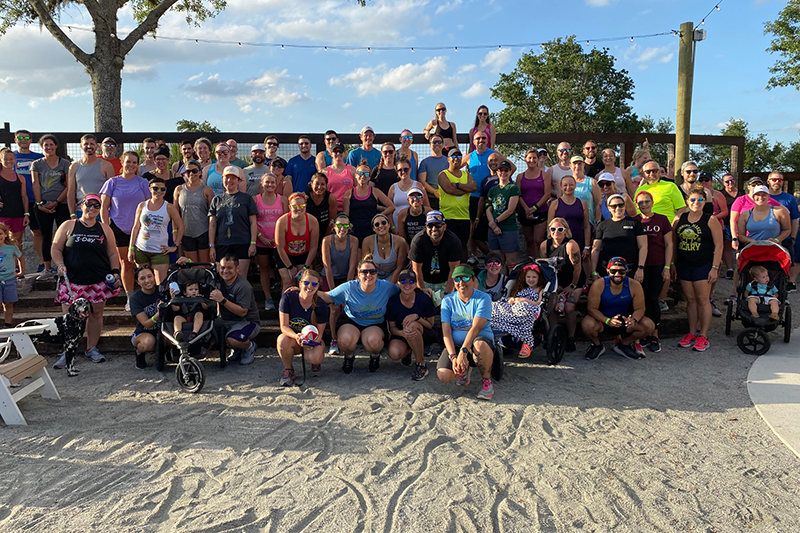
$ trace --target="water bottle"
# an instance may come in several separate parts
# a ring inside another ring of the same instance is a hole
[[[176,282],[172,281],[174,282],[170,282],[169,287],[172,291],[174,295],[174,296],[178,296],[180,294],[180,290],[179,286]]]
[[[114,289],[116,284],[116,276],[113,274],[108,274],[105,278],[105,284],[106,282],[108,288],[110,289]]]
[[[556,310],[560,315],[564,315],[565,309],[565,300],[566,300],[565,296],[563,292],[561,292],[558,296],[556,308]]]

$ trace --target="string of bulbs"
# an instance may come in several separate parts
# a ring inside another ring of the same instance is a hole
[[[698,29],[700,25],[701,26],[705,25],[707,17],[716,11],[721,11],[720,4],[725,0],[719,0],[709,11],[701,20],[700,24],[693,29]]]

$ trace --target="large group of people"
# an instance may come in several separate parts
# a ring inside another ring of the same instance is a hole
[[[252,363],[260,324],[258,306],[278,310],[281,331],[276,345],[284,366],[280,385],[294,384],[293,357],[303,352],[316,376],[327,354],[343,355],[342,372],[352,373],[358,343],[370,354],[369,371],[378,371],[382,352],[413,367],[413,380],[426,378],[425,350],[440,338],[445,350],[436,366],[439,380],[469,385],[471,367],[477,366],[482,377],[478,398],[492,398],[491,368],[497,335],[510,335],[521,345],[519,357],[527,357],[535,346],[532,328],[542,313],[544,277],[536,263],[514,269],[523,258],[562,258],[548,317],[552,323],[565,317],[567,333],[566,351],[576,351],[577,301],[586,294],[587,312],[580,325],[590,344],[584,357],[594,360],[606,351],[598,335],[604,331],[618,334],[612,350],[632,360],[661,349],[658,328],[669,283],[678,280],[686,300],[689,330],[678,345],[704,352],[714,308],[712,297],[721,266],[734,276],[734,251],[752,240],[774,240],[792,248],[800,216],[794,196],[783,192],[780,172],[748,181],[748,194],[738,191],[730,173],[723,176],[724,191],[715,191],[693,161],[682,164],[683,185],[672,183],[644,145],[627,169],[617,165],[617,153],[588,139],[581,155],[573,155],[569,142],[560,143],[551,167],[546,149],[527,150],[522,171],[496,149],[495,131],[485,106],[478,108],[466,155],[458,147],[455,123],[447,120],[445,104],[439,103],[424,131],[432,155],[422,158],[412,149],[413,133],[404,129],[396,142],[374,146],[375,133],[369,125],[360,130],[361,145],[348,152],[333,129],[325,133],[325,150],[313,155],[308,136],[298,138],[298,155],[286,161],[277,155],[279,140],[274,134],[251,146],[249,162],[239,158],[239,145],[232,139],[215,144],[205,138],[180,142],[180,159],[171,166],[168,145],[147,137],[142,144],[143,158],[131,150],[116,158],[116,141],[103,139],[100,158],[94,134],[81,138],[82,159],[71,163],[57,155],[58,139],[49,133],[38,140],[45,154],[32,156],[30,132],[16,131],[18,153],[0,149],[0,236],[5,244],[19,245],[24,227],[33,226],[41,279],[59,277],[56,300],[66,306],[73,297],[84,296],[95,305],[88,322],[87,357],[97,362],[105,359],[98,349],[105,300],[124,289],[128,308],[137,323],[133,339],[138,369],[146,367],[145,353],[153,349],[158,285],[165,279],[168,265],[181,255],[186,261],[215,262],[224,286],[213,293],[232,362]],[[301,333],[307,324],[330,333],[330,344],[307,345]],[[2,261],[1,284],[13,273],[25,274],[25,265],[18,253]],[[253,261],[264,296],[260,305],[247,278]],[[277,283],[282,295],[277,307],[271,293]],[[475,254],[484,255],[484,269],[476,269]],[[4,289],[0,295],[10,307],[15,299]]]

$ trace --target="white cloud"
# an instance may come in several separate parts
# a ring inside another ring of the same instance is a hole
[[[585,0],[586,4],[593,7],[604,7],[610,5],[611,3],[615,3],[619,0]]]
[[[341,105],[342,109],[346,109],[350,108],[353,104],[350,102],[345,102],[345,103]]]
[[[39,101],[33,99],[28,102],[28,106],[32,108],[32,109],[36,109],[39,105]]]
[[[633,44],[624,52],[623,56],[624,60],[628,61],[636,65],[641,69],[646,69],[651,63],[669,63],[674,57],[674,47],[668,45],[660,47],[650,47],[644,48],[637,44]]]
[[[459,8],[463,2],[463,0],[453,0],[449,2],[444,2],[435,10],[435,15],[439,15],[448,12],[453,11]]]
[[[130,100],[125,100],[121,103],[124,108],[133,109],[136,107],[136,103],[134,101]]]
[[[475,98],[489,95],[488,94],[488,87],[481,82],[475,82],[475,83],[468,88],[468,89],[461,93],[461,96],[465,98]]]
[[[421,64],[415,63],[408,63],[391,68],[385,63],[381,63],[373,67],[360,67],[342,76],[333,77],[329,81],[329,85],[355,88],[358,95],[363,96],[385,92],[394,92],[409,91],[433,94],[465,85],[469,81],[468,77],[460,74],[451,76],[447,74],[447,56],[436,56]]]
[[[489,67],[493,73],[497,73],[511,60],[512,54],[512,49],[507,47],[502,49],[494,50],[488,52],[480,63],[481,67]]]
[[[179,87],[194,95],[196,99],[208,103],[214,99],[227,98],[232,98],[244,113],[252,110],[251,103],[267,103],[274,107],[285,107],[296,104],[310,102],[311,97],[294,89],[298,88],[300,79],[291,77],[286,69],[281,71],[274,69],[265,72],[257,78],[250,78],[243,81],[232,79],[227,80],[222,78],[219,73],[211,74],[204,80],[183,84]]]

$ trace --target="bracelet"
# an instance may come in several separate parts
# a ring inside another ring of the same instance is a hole
[[[150,316],[150,320],[154,323],[156,323],[155,316],[155,315],[151,317]]]
[[[586,246],[585,245],[584,250],[590,250],[590,246]]]
[[[591,275],[596,276],[598,275],[598,272],[597,271],[593,271]]]
[[[173,233],[177,233],[178,231],[177,229],[173,229],[172,232]]]
[[[71,213],[70,218],[73,219],[77,218],[77,215],[76,214],[72,214]]]
[[[256,241],[250,241],[250,245],[252,245],[256,244]]]
[[[605,323],[607,326],[610,322],[611,318],[607,318],[605,322]]]
[[[209,247],[215,247],[215,244],[211,243],[210,242]]]
[[[667,266],[662,267],[666,270],[670,270],[670,266],[667,265]]]
[[[452,361],[456,359],[457,358],[457,354],[448,354],[450,360]]]
[[[259,233],[258,232],[257,237],[261,237],[262,235],[263,234]]]
[[[30,216],[30,213],[26,212],[25,214],[24,212],[24,216]]]
[[[134,250],[134,246],[132,244],[130,247],[129,245],[129,250]]]
[[[719,270],[719,266],[717,265],[712,265],[712,267],[710,268],[714,269]]]
[[[532,206],[532,209],[535,211],[539,209],[539,208],[538,204],[534,204],[534,206]]]

